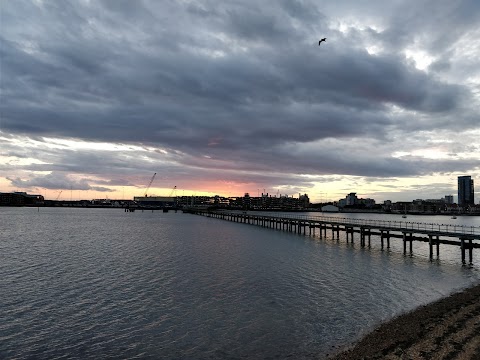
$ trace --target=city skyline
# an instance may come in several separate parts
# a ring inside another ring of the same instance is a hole
[[[303,197],[310,198],[309,194],[302,194],[300,193],[291,195],[278,193],[274,194],[266,192],[261,193],[259,188],[257,193],[231,194],[227,195],[216,193],[215,195],[195,194],[185,195],[185,193],[180,194],[173,188],[168,195],[147,195],[146,191],[144,195],[134,196],[133,201],[145,201],[148,199],[155,201],[158,199],[172,198],[216,198],[231,199],[247,197],[254,198],[296,198],[297,200]],[[428,202],[431,201],[437,203],[442,200],[445,204],[453,204],[461,206],[476,205],[474,197],[474,180],[469,176],[459,176],[458,181],[457,196],[450,194],[446,194],[439,198],[427,198],[420,196],[416,198],[408,200],[401,200],[397,203],[404,203],[420,201]],[[322,197],[314,202],[310,201],[311,204],[330,203],[344,203],[344,205],[353,205],[359,203],[374,205],[379,205],[382,203],[395,203],[398,201],[387,199],[380,202],[373,198],[365,198],[358,197],[356,192],[351,192],[342,197],[333,200]],[[53,194],[56,200],[64,200],[85,201],[90,199],[81,197],[75,198],[73,195],[73,190],[66,191],[63,199],[59,197],[64,191],[62,190]],[[54,200],[47,197],[47,193],[28,194],[25,192],[14,191],[13,194],[23,194],[31,196],[36,196],[40,195],[46,200]],[[127,199],[124,195],[120,198],[111,198],[107,197],[94,198],[90,200],[133,200]],[[68,194],[70,194],[70,198],[68,200]]]
[[[0,192],[25,191],[55,198],[62,190],[65,199],[141,197],[154,173],[158,174],[148,193],[167,196],[175,187],[178,195],[203,195],[242,196],[245,192],[293,195],[308,193],[312,202],[335,201],[349,193],[376,200],[409,201],[418,198],[434,199],[450,195],[457,197],[457,178],[464,175],[480,182],[480,90],[480,28],[480,3],[476,1],[409,1],[353,3],[348,1],[324,2],[313,1],[217,2],[206,1],[164,2],[6,1],[0,7],[1,90],[0,113]],[[319,48],[319,38],[328,38]]]

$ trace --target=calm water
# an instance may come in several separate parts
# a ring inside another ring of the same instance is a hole
[[[338,347],[350,343],[383,321],[479,281],[480,251],[474,251],[476,267],[461,267],[458,247],[441,247],[441,260],[428,262],[428,247],[414,243],[414,256],[403,257],[403,244],[393,241],[391,251],[382,251],[372,236],[372,248],[361,249],[358,244],[347,244],[342,240],[322,239],[181,213],[144,212],[126,213],[118,209],[72,209],[0,208],[0,358],[37,359],[79,358],[232,359],[321,358]],[[446,217],[409,217],[412,221],[441,222],[454,221]],[[479,218],[458,218],[459,222],[479,226]],[[357,218],[380,218],[386,215],[371,216],[356,213]]]

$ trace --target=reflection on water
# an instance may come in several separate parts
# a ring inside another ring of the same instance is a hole
[[[478,267],[460,267],[458,247],[441,247],[440,261],[428,262],[428,245],[415,243],[413,256],[404,257],[402,241],[392,241],[392,249],[382,251],[379,242],[372,239],[372,248],[361,248],[358,243],[348,244],[342,239],[324,239],[181,213],[143,212],[127,213],[113,209],[58,209],[0,208],[0,358],[146,358],[208,359],[239,358],[311,358],[333,352],[335,347],[351,342],[380,322],[478,281]],[[438,222],[439,217],[420,217],[422,222]],[[480,264],[479,253],[474,251],[474,264]],[[348,214],[362,219],[366,214]],[[479,221],[459,218],[455,221]]]

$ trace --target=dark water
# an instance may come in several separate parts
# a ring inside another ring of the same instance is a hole
[[[0,208],[0,358],[34,359],[89,358],[227,359],[323,358],[340,346],[350,343],[382,321],[475,283],[480,279],[479,267],[460,267],[460,249],[442,250],[440,261],[428,262],[428,249],[417,247],[414,257],[403,257],[401,244],[383,252],[375,243],[370,250],[329,239],[321,239],[181,213],[144,212],[126,213],[119,209],[58,209]],[[474,252],[476,264],[480,264],[479,254]]]

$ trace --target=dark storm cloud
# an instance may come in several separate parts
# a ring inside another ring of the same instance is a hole
[[[61,173],[52,173],[47,175],[41,175],[33,176],[28,180],[23,180],[19,178],[11,178],[7,177],[7,179],[11,181],[12,185],[22,188],[34,188],[38,189],[42,188],[47,189],[60,189],[83,190],[92,190],[102,192],[111,192],[112,190],[106,187],[92,186],[89,183],[86,179],[74,180],[67,177]]]
[[[34,153],[48,163],[20,165],[14,163],[8,164],[3,168],[0,164],[0,170],[45,172],[52,171],[56,174],[70,174],[75,173],[92,174],[96,177],[82,183],[73,183],[76,189],[89,189],[95,186],[145,186],[153,171],[158,173],[156,186],[166,188],[176,187],[186,189],[191,178],[202,179],[205,183],[222,181],[228,183],[258,184],[266,188],[295,186],[307,189],[313,187],[315,182],[325,181],[323,177],[336,174],[373,177],[380,174],[384,177],[407,176],[419,176],[430,173],[441,173],[447,169],[454,167],[459,171],[465,171],[479,166],[478,160],[433,160],[411,157],[399,159],[382,156],[377,150],[378,146],[359,146],[354,144],[342,152],[328,143],[323,150],[315,151],[305,150],[296,152],[294,147],[267,149],[258,149],[256,153],[249,152],[246,148],[209,157],[200,154],[194,155],[156,152],[84,150],[72,150],[65,147],[46,150],[26,147],[24,151],[28,157],[34,157]],[[54,188],[54,185],[64,185],[70,181],[66,175],[62,177],[38,175],[26,182],[10,177],[12,184]],[[5,154],[12,155],[20,150],[15,148]],[[301,178],[300,174],[309,174]],[[69,189],[70,185],[61,188]]]
[[[302,57],[281,58],[273,61],[275,69],[267,69],[272,65],[245,59],[220,60],[215,70],[209,62],[196,72],[183,72],[178,68],[172,70],[174,77],[154,72],[153,80],[140,71],[131,80],[114,78],[91,79],[100,89],[87,82],[85,76],[75,83],[59,80],[64,72],[60,69],[51,73],[51,78],[44,79],[49,70],[45,69],[41,78],[33,78],[32,87],[38,89],[36,97],[28,108],[18,106],[25,100],[9,96],[4,107],[6,128],[18,132],[56,133],[60,136],[75,136],[100,140],[168,142],[180,144],[189,139],[192,146],[198,139],[203,144],[204,133],[214,128],[222,132],[231,131],[233,126],[248,128],[245,138],[253,139],[264,134],[256,126],[274,122],[277,130],[287,137],[293,134],[288,132],[295,121],[296,133],[308,132],[310,138],[321,138],[325,136],[350,136],[344,130],[351,125],[359,129],[372,126],[371,120],[388,121],[384,114],[378,112],[387,102],[413,109],[438,112],[454,109],[463,90],[457,86],[440,84],[405,68],[400,64],[380,59],[370,59],[365,52],[356,59],[339,56],[322,65],[302,65]],[[364,117],[351,114],[359,109],[372,109],[372,113]],[[42,97],[48,94],[53,97],[50,103],[43,102]],[[184,128],[195,129],[195,135],[186,134]],[[297,113],[292,113],[292,107],[296,104]],[[346,124],[336,129],[336,124]],[[122,86],[122,81],[130,86]]]
[[[416,40],[421,41],[431,51],[435,53],[440,53],[444,51],[455,47],[455,43],[466,33],[470,31],[476,27],[480,21],[480,3],[475,0],[452,1],[444,0],[440,1],[434,0],[423,0],[418,3],[419,6],[412,7],[410,3],[406,2],[398,8],[398,11],[392,16],[389,30],[385,32],[385,36],[391,42],[392,46],[399,47],[410,44]]]
[[[381,3],[371,12],[339,0],[336,9],[382,19],[384,29],[351,29],[345,33],[331,27],[340,17],[329,4],[324,8],[315,1],[235,2],[193,1],[187,2],[125,1],[73,2],[53,1],[41,3],[8,0],[3,4],[0,52],[2,63],[1,132],[37,137],[42,136],[147,145],[182,152],[168,169],[173,175],[183,164],[211,169],[239,169],[257,173],[244,181],[260,181],[258,173],[263,170],[317,175],[340,174],[367,176],[407,176],[433,172],[445,164],[463,170],[473,165],[468,161],[452,164],[411,158],[407,160],[391,158],[389,153],[369,155],[368,150],[351,155],[349,146],[339,146],[334,153],[298,152],[290,145],[317,142],[332,138],[359,143],[373,139],[388,139],[394,131],[408,137],[410,132],[426,129],[454,129],[460,122],[463,129],[478,128],[478,118],[468,105],[472,99],[469,89],[463,83],[445,82],[435,75],[418,70],[398,53],[414,38],[439,53],[447,52],[449,45],[440,43],[440,33],[451,43],[473,28],[476,19],[477,2],[423,2],[421,7],[410,9],[402,1],[396,11],[387,13]],[[152,165],[127,154],[49,150],[44,152],[47,164],[29,164],[30,170],[100,173],[103,164],[108,163],[110,175],[146,170]],[[377,42],[392,51],[373,55],[364,50],[369,41]],[[437,59],[432,68],[437,71],[449,69],[449,57]],[[391,114],[392,105],[401,110],[402,114]],[[318,48],[319,36],[329,39]],[[424,16],[433,8],[434,19]],[[456,123],[450,120],[452,116],[460,117]],[[218,167],[213,160],[222,161]]]
[[[286,13],[291,17],[300,21],[304,21],[320,23],[326,23],[327,19],[315,5],[315,2],[302,0],[294,0],[288,1],[280,1],[279,4]]]

